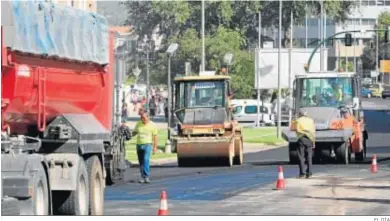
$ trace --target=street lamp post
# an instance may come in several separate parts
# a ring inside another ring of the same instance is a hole
[[[201,67],[201,71],[205,71],[205,4],[204,0],[202,0],[202,11],[201,9],[202,13],[201,12],[202,16],[202,20],[201,18],[202,24],[202,29],[201,27],[202,35],[202,58],[201,63],[202,61]]]
[[[376,83],[378,83],[379,69],[379,33],[380,32],[376,31],[376,61],[375,59],[376,63],[375,61],[376,65]],[[376,30],[378,27],[378,18],[376,21]]]
[[[167,54],[168,52],[168,139],[167,144],[169,143],[170,144],[171,132],[172,106],[171,107],[172,101],[172,93],[171,74],[171,59],[174,54],[178,48],[179,45],[176,43],[172,43],[168,48],[166,52]],[[170,150],[166,150],[165,152],[170,152]],[[171,147],[169,146],[171,145],[166,145],[166,147]]]
[[[139,45],[137,48],[137,51],[140,52],[145,52],[146,54],[146,92],[146,96],[147,104],[149,101],[150,94],[149,92],[150,86],[149,75],[149,68],[150,52],[152,48],[151,41],[150,42],[147,35],[145,35],[143,40]]]
[[[281,49],[282,27],[282,0],[279,0],[279,32],[278,30],[279,37],[278,42],[279,40],[278,51],[278,88],[277,107],[278,110],[277,113],[278,122],[277,127],[277,138],[281,138],[281,58]]]
[[[324,25],[323,12],[324,14],[323,5],[323,1],[321,0],[320,3],[320,34],[320,38],[322,42],[324,38]],[[320,55],[320,71],[323,72],[324,70],[324,48],[323,44],[321,44]]]
[[[257,78],[255,78],[259,82],[256,82],[257,84],[257,116],[256,127],[259,127],[260,125],[260,108],[261,92],[259,83],[260,77],[260,71],[259,64],[255,67],[257,67],[257,71],[255,68],[255,73],[257,76]],[[258,31],[258,50],[255,50],[255,53],[259,53],[257,54],[259,55],[254,57],[258,60],[255,62],[258,62],[260,58],[261,48],[261,27],[262,29],[261,22],[261,10],[258,15],[259,17],[259,21],[258,19],[259,24]],[[262,116],[264,116],[263,114]]]

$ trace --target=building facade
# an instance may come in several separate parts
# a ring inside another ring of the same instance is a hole
[[[54,3],[58,3],[57,4],[70,6],[76,8],[83,10],[86,10],[92,12],[96,12],[97,10],[97,0],[50,0]]]
[[[361,30],[367,30],[374,29],[379,15],[384,11],[390,11],[390,0],[359,0],[359,7],[354,10],[343,24],[335,24],[335,22],[330,19],[326,19],[326,13],[324,16],[326,20],[326,28],[324,28],[324,36],[328,37],[336,33],[344,31]],[[345,47],[344,35],[340,35],[335,40],[328,42],[326,46],[328,49],[328,70],[333,70],[338,69],[341,61],[344,63],[346,58],[350,62],[355,62],[356,66],[359,59],[363,52],[363,49],[373,41],[374,32],[363,32],[361,33],[352,33],[353,41],[353,45],[349,47]],[[308,15],[303,24],[294,24],[293,31],[293,39],[294,47],[301,48],[315,48],[321,38],[320,27],[320,19],[317,17],[312,17]],[[264,34],[276,40],[275,41],[274,47],[277,47],[278,37],[277,30],[266,30]]]

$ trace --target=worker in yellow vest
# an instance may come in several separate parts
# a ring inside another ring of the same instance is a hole
[[[334,94],[335,100],[338,102],[342,102],[343,100],[343,92],[339,85],[335,83],[332,86],[332,87]]]
[[[313,150],[315,143],[315,125],[313,119],[309,118],[305,109],[301,109],[299,112],[299,117],[296,122],[296,131],[298,138],[298,146],[299,168],[299,174],[298,178],[302,178],[306,176],[306,178],[310,178],[312,175],[312,162]],[[307,168],[305,174],[303,169],[305,164],[305,159],[307,163]]]

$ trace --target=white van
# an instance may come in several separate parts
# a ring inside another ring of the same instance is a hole
[[[257,119],[257,113],[259,110],[260,118],[260,124],[273,126],[274,124],[275,126],[275,120],[274,115],[272,112],[272,104],[267,102],[262,103],[260,101],[260,105],[258,109],[257,106],[257,100],[249,100],[243,99],[245,100],[232,100],[231,103],[232,104],[234,108],[233,115],[235,119],[236,120],[240,123],[250,124],[254,124],[255,126]]]

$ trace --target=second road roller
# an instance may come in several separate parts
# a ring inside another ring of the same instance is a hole
[[[233,120],[232,113],[230,106],[230,100],[232,96],[231,83],[231,77],[226,75],[206,75],[200,74],[196,76],[183,76],[174,78],[174,94],[173,111],[178,119],[177,132],[171,139],[178,159],[178,163],[179,167],[192,166],[202,166],[211,164],[221,166],[227,166],[231,167],[234,164],[239,165],[243,164],[243,137],[241,127]]]

